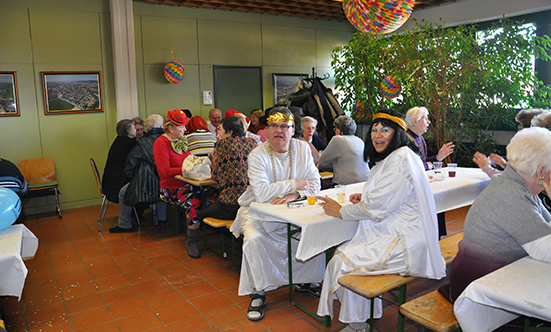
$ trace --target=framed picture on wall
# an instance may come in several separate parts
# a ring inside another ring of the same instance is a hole
[[[42,80],[45,111],[46,115],[57,114],[87,113],[98,112],[103,112],[102,99],[101,72],[84,72],[42,72]]]
[[[0,117],[5,116],[20,116],[19,102],[18,97],[17,85],[16,72],[8,72],[0,71]]]
[[[273,73],[273,102],[275,106],[279,103],[286,103],[287,98],[295,89],[297,85],[297,82],[304,78],[309,76],[306,74],[281,74]]]

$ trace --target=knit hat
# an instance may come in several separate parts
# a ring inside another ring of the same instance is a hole
[[[167,112],[167,118],[173,123],[179,126],[185,126],[188,124],[189,120],[183,110],[179,109],[175,109]]]

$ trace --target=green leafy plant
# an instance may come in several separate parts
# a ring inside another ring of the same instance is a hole
[[[537,78],[532,66],[534,57],[547,61],[551,58],[549,51],[551,40],[548,36],[536,36],[533,26],[507,20],[502,20],[490,29],[478,31],[474,25],[445,28],[443,24],[423,23],[404,33],[388,36],[379,36],[363,33],[356,33],[348,44],[334,49],[332,55],[332,65],[334,69],[336,86],[343,96],[342,107],[349,110],[357,120],[366,121],[367,115],[383,108],[393,108],[405,114],[410,107],[423,106],[428,107],[431,124],[426,138],[430,150],[435,151],[446,142],[453,141],[457,151],[448,158],[466,165],[475,151],[494,152],[496,147],[491,134],[492,129],[515,128],[514,115],[520,108],[539,107],[549,108],[551,104],[549,89]],[[394,99],[386,99],[381,92],[381,80],[391,74],[401,81],[402,87],[401,95]],[[358,113],[353,107],[358,102],[363,103],[365,113]]]

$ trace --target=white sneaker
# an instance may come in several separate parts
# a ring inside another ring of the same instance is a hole
[[[367,332],[369,329],[369,325],[366,323],[352,323],[348,325],[338,332]]]

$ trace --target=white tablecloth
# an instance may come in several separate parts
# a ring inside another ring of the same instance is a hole
[[[551,322],[551,284],[549,280],[551,273],[551,264],[538,261],[527,256],[517,261],[474,281],[467,287],[454,304],[454,312],[463,332],[489,332],[521,315],[539,318]]]
[[[28,271],[23,261],[23,257],[34,257],[38,247],[38,239],[25,225],[19,224],[13,225],[6,229],[0,232],[0,295],[5,296],[14,296],[21,297],[26,277]]]
[[[314,256],[329,248],[351,239],[357,230],[358,221],[346,221],[326,215],[320,206],[314,205],[307,205],[303,208],[290,209],[285,205],[272,205],[268,203],[252,203],[249,210],[249,216],[261,220],[289,223],[302,228],[301,238],[296,256],[297,260],[305,260]],[[472,204],[481,191],[489,184],[490,178],[479,169],[471,168],[458,168],[457,175],[454,179],[448,177],[443,181],[434,181],[430,183],[436,203],[437,212],[443,212]],[[362,192],[364,183],[357,183],[346,186],[347,203],[350,194]],[[335,189],[323,190],[320,195],[327,195],[336,200]]]

